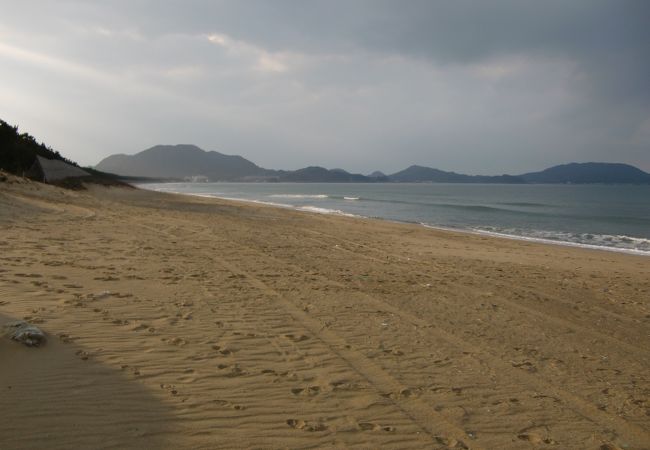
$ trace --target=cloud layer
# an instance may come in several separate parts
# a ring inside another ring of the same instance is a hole
[[[92,165],[111,153],[133,153],[159,143],[194,143],[204,148],[242,155],[268,168],[295,168],[315,164],[367,172],[377,169],[391,172],[413,163],[472,173],[526,172],[569,161],[621,161],[650,170],[650,26],[650,2],[588,0],[531,2],[514,0],[436,2],[371,0],[345,1],[118,1],[94,2],[64,1],[19,2],[3,5],[0,23],[0,59],[3,69],[0,91],[0,117],[30,132],[79,162]]]

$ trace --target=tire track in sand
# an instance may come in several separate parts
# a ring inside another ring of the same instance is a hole
[[[414,325],[428,329],[463,352],[471,353],[484,364],[497,370],[510,373],[523,384],[542,392],[546,395],[560,399],[566,407],[588,421],[599,425],[606,429],[614,428],[623,433],[628,441],[638,448],[643,448],[650,440],[650,434],[645,430],[619,417],[600,410],[597,406],[580,396],[553,385],[533,373],[525,372],[514,367],[488,348],[471,343],[443,329],[436,327],[414,315],[396,307],[389,303],[363,292],[357,292],[374,304],[395,315],[401,317]],[[308,316],[293,303],[280,293],[269,287],[266,283],[245,270],[238,267],[235,263],[219,260],[227,269],[243,277],[252,284],[278,299],[291,315],[315,335],[320,337],[328,346],[383,393],[397,392],[405,387],[391,375],[371,361],[361,353],[345,348],[346,340],[328,330],[324,330],[321,323]],[[425,407],[423,411],[419,408],[411,409],[409,415],[415,420],[421,413],[425,417],[433,412],[441,423],[451,424],[446,418],[429,407]],[[229,243],[262,255],[268,258],[301,271],[302,269],[281,259],[276,258],[244,244],[227,241]],[[213,240],[219,236],[202,230],[191,232]],[[371,372],[378,369],[384,375],[373,381]],[[322,277],[333,284],[344,287],[340,282]],[[454,425],[461,436],[466,433]],[[489,355],[488,359],[478,355]],[[400,404],[407,404],[401,400]]]
[[[392,404],[430,437],[433,444],[459,448],[470,448],[478,450],[482,448],[476,443],[466,444],[468,437],[466,431],[450,421],[423,401],[416,398],[403,399],[390,397],[390,393],[404,391],[407,387],[360,352],[353,350],[344,339],[337,334],[323,328],[322,323],[310,317],[293,303],[258,278],[231,261],[226,261],[223,257],[216,259],[212,253],[205,250],[200,251],[213,262],[267,295],[277,300],[286,312],[299,324],[327,347],[330,352],[342,361],[363,379],[369,383],[382,397],[389,399]],[[165,234],[176,239],[180,236],[141,223],[140,226],[156,233]],[[215,236],[205,231],[192,231],[192,235],[200,235],[214,240]]]
[[[600,333],[587,328],[558,316],[552,315],[547,311],[543,312],[525,305],[503,298],[499,298],[499,301],[523,313],[528,314],[546,322],[549,320],[558,325],[593,336],[593,337],[607,340],[615,344],[626,348],[626,350],[635,355],[643,354],[645,349],[612,336]],[[361,246],[374,252],[389,256],[404,262],[426,264],[426,262],[412,258],[409,262],[399,256],[365,244],[363,245],[327,234],[313,230],[303,230],[309,233],[316,234],[329,237],[335,241],[344,241],[351,245]],[[350,250],[344,247],[338,246],[337,250],[346,252],[358,257],[385,264],[386,260]],[[615,319],[630,320],[630,319],[602,308],[596,306],[595,309]],[[415,269],[409,269],[410,273],[417,274],[426,275],[427,273],[421,270]],[[552,299],[568,307],[570,306],[567,302],[555,297]],[[307,238],[319,242],[323,242],[312,238]]]

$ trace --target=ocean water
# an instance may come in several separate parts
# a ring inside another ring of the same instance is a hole
[[[160,183],[140,185],[146,189],[256,202],[318,213],[357,216],[420,224],[425,226],[584,247],[594,247],[646,255],[650,256],[650,186],[612,185],[508,185],[486,184],[415,184],[379,183],[375,184],[323,183]]]

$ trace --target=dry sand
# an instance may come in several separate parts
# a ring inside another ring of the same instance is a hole
[[[117,188],[94,188],[80,193],[13,179],[0,184],[0,323],[23,318],[42,328],[49,336],[46,346],[32,349],[0,337],[0,449],[53,448],[463,448],[650,449],[650,258],[644,257],[467,235],[379,221],[334,217],[236,203]]]

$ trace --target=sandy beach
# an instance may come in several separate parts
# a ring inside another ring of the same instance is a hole
[[[650,449],[650,257],[548,245],[428,229],[422,226],[322,215],[226,201],[121,188],[92,187],[84,191],[71,191],[9,177],[0,187],[0,325],[19,318],[40,327],[47,335],[47,345],[32,349],[0,337],[0,449],[132,448],[136,449],[293,448]]]

